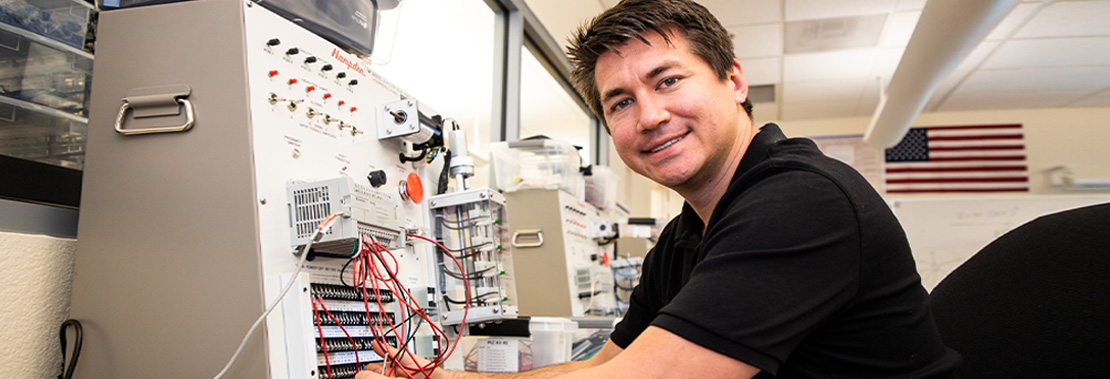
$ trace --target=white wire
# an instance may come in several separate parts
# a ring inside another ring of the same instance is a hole
[[[239,356],[244,348],[248,340],[262,322],[276,307],[281,302],[292,287],[296,282],[297,277],[303,268],[304,263],[312,245],[326,227],[334,218],[327,220],[316,229],[303,249],[296,268],[288,282],[279,295],[267,308],[264,312],[253,324],[246,334],[233,355],[225,366],[213,379],[219,379],[223,377],[232,366]]]

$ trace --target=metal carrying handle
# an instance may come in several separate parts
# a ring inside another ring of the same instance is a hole
[[[543,235],[541,229],[528,229],[526,230],[519,230],[513,234],[512,238],[511,243],[513,247],[526,248],[539,247],[543,245]],[[537,242],[524,243],[520,243],[518,239],[522,236],[535,236]]]
[[[128,101],[124,99],[115,122],[115,131],[120,134],[125,135],[136,135],[160,133],[166,133],[183,132],[187,131],[193,127],[195,119],[194,112],[191,102],[187,99],[181,98],[176,98],[175,101],[183,106],[186,116],[185,124],[178,126],[161,127],[134,129],[123,129],[123,124],[127,111],[131,108]]]

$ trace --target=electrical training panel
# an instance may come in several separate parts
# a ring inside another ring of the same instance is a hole
[[[506,193],[512,225],[513,260],[519,280],[516,285],[519,308],[521,315],[552,317],[616,316],[618,311],[614,292],[615,288],[614,275],[609,265],[609,248],[602,242],[608,233],[599,233],[605,219],[595,207],[560,189],[522,189]]]
[[[458,338],[446,326],[464,323],[493,322],[517,316],[511,255],[506,204],[500,193],[466,186],[473,169],[460,127],[372,71],[362,60],[251,1],[205,0],[122,9],[103,13],[98,50],[110,58],[97,61],[90,124],[90,143],[71,316],[98,327],[86,332],[85,357],[77,371],[87,377],[214,376],[235,353],[235,348],[265,308],[289,290],[228,371],[228,377],[351,378],[362,364],[381,360],[369,346],[376,339],[440,363]],[[169,112],[151,115],[140,100],[173,92]],[[183,120],[191,126],[174,132],[153,131]],[[145,349],[122,347],[147,341],[163,341]],[[167,362],[166,356],[191,356],[190,362]],[[146,318],[136,318],[134,309],[147,309]],[[106,227],[124,219],[128,227]]]

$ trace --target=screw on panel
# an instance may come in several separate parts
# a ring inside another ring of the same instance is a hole
[[[260,198],[260,203],[263,205],[267,204],[267,199],[265,198]]]

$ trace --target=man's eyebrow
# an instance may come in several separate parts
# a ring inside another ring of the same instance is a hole
[[[626,92],[625,88],[620,87],[609,90],[605,93],[601,100],[601,103],[605,103],[610,99],[614,97],[618,96]]]
[[[664,62],[659,66],[650,71],[646,76],[647,79],[651,79],[655,77],[679,64],[677,62],[668,60]]]
[[[674,61],[665,61],[659,66],[650,71],[646,76],[647,79],[651,79],[676,66],[678,63]],[[605,103],[610,99],[626,92],[626,88],[618,87],[605,92],[600,102]]]

